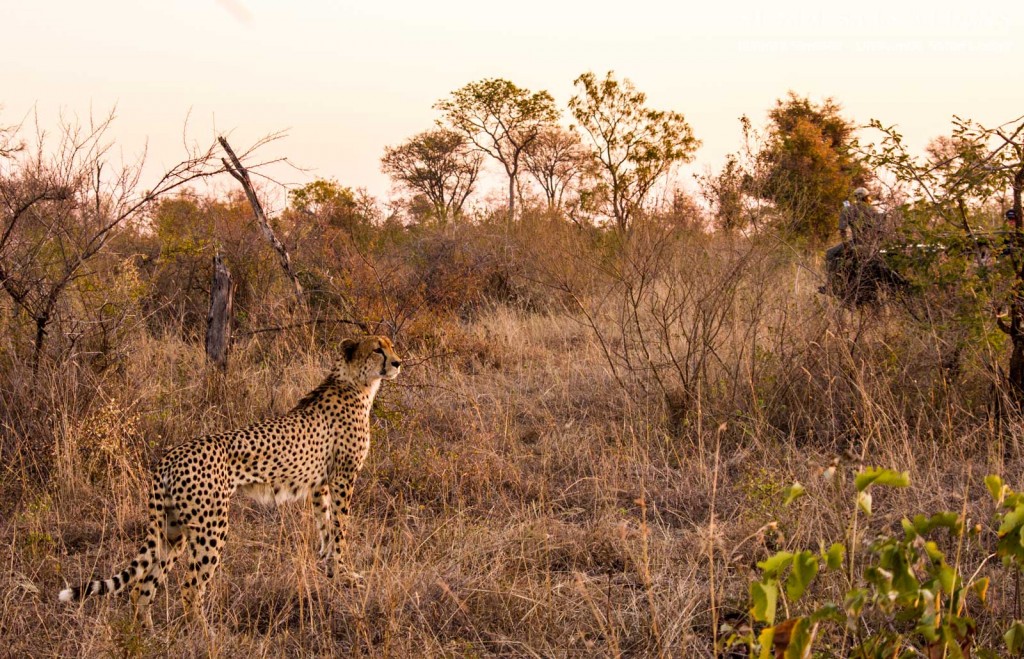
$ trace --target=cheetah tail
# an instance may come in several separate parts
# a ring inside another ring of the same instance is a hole
[[[117,594],[146,575],[152,568],[159,556],[165,520],[165,497],[164,488],[160,478],[155,478],[149,501],[149,521],[146,538],[137,555],[126,569],[107,579],[97,579],[78,586],[61,590],[58,597],[61,602],[75,602],[87,597]]]

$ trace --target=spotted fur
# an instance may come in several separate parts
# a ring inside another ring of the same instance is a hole
[[[329,577],[339,574],[352,583],[362,578],[345,567],[346,525],[353,485],[370,449],[370,409],[382,380],[396,378],[402,363],[386,337],[367,337],[359,341],[345,340],[341,347],[342,355],[325,380],[285,415],[230,432],[197,438],[170,450],[156,471],[149,499],[149,520],[146,540],[129,566],[114,576],[60,591],[60,601],[76,601],[88,596],[114,594],[132,586],[132,601],[150,625],[149,604],[177,559],[184,555],[189,569],[183,593],[187,608],[199,611],[207,583],[218,566],[228,530],[227,504],[236,491],[260,500],[280,503],[312,496],[317,515],[321,558],[325,559]]]

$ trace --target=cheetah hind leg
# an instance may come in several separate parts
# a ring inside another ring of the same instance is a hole
[[[132,589],[132,601],[137,619],[142,619],[147,628],[152,631],[154,626],[152,618],[151,603],[156,594],[166,581],[166,577],[185,547],[186,543],[180,530],[171,528],[178,532],[171,536],[175,539],[169,541],[165,536],[158,541],[158,552],[157,559],[148,574]]]
[[[206,624],[203,606],[207,584],[217,569],[220,558],[220,553],[228,532],[227,509],[220,501],[215,501],[212,511],[208,513],[209,520],[206,525],[189,524],[185,526],[185,543],[187,544],[189,571],[183,586],[183,597],[187,616]]]

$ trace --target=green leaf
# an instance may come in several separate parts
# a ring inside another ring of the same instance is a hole
[[[989,589],[990,581],[988,577],[983,577],[972,583],[971,588],[976,594],[982,603],[986,602],[988,587]]]
[[[764,582],[758,581],[751,582],[750,587],[750,594],[753,605],[751,609],[751,616],[757,621],[766,623],[770,625],[774,624],[776,612],[778,596],[778,584],[773,580],[769,580]]]
[[[1013,509],[1002,515],[1001,522],[998,532],[998,538],[996,550],[997,554],[1005,560],[1011,560],[1019,565],[1024,564],[1024,543],[1022,543],[1022,529],[1024,529],[1024,504],[1017,504]]]
[[[933,562],[939,562],[944,561],[945,557],[944,553],[939,549],[937,544],[933,541],[926,541],[923,546],[925,552]]]
[[[858,473],[855,478],[855,485],[858,492],[862,492],[871,485],[874,484],[896,487],[908,487],[910,482],[909,472],[897,472],[890,469],[874,467],[869,467]]]
[[[786,647],[784,655],[785,659],[803,659],[810,656],[810,652],[813,638],[815,624],[807,618],[800,618],[793,625],[790,631],[789,642]]]
[[[1000,477],[996,475],[990,475],[985,477],[984,482],[990,494],[997,504],[1002,503],[1006,492],[1006,487]]]
[[[937,528],[945,528],[955,535],[959,535],[962,530],[962,522],[958,513],[947,511],[936,513],[929,517],[919,514],[914,517],[912,523],[907,520],[903,520],[903,526],[908,538],[912,538],[916,535],[925,535]]]
[[[949,659],[965,659],[965,657],[959,643],[959,639],[955,637],[952,630],[947,627],[943,628],[944,643],[944,647],[947,651],[946,657]]]
[[[783,505],[787,506],[797,499],[805,495],[806,491],[805,487],[797,481],[793,481],[795,482],[788,488],[784,491],[785,497]]]
[[[858,618],[865,605],[868,601],[870,597],[870,592],[864,588],[856,588],[849,591],[846,596],[844,602],[845,611],[848,617],[853,618]]]
[[[825,620],[842,623],[846,617],[845,613],[840,607],[833,603],[829,603],[824,605],[814,612],[809,617],[812,622],[819,622]]]
[[[892,590],[902,597],[913,598],[917,595],[920,584],[914,573],[913,565],[915,558],[907,544],[894,542],[880,550],[877,566],[868,567],[865,571],[865,576],[881,590],[886,591]]]
[[[1024,623],[1016,619],[1003,637],[1008,649],[1011,654],[1019,654],[1024,647]]]
[[[767,559],[757,563],[758,567],[762,570],[766,578],[774,578],[791,563],[793,556],[792,552],[781,551]]]
[[[826,564],[829,570],[837,570],[841,568],[845,557],[846,550],[844,545],[840,543],[833,543],[825,554]]]
[[[921,616],[916,628],[917,633],[921,634],[929,643],[934,643],[939,640],[941,631],[938,624],[938,614],[934,607],[934,596],[928,590],[922,590],[921,593],[928,602],[924,612]]]
[[[893,573],[888,569],[880,567],[876,565],[871,565],[864,569],[864,577],[868,583],[874,586],[875,590],[882,593],[887,593],[892,590]]]
[[[953,593],[957,585],[958,577],[956,570],[947,564],[943,564],[938,571],[937,578],[942,588],[945,593]]]
[[[998,531],[998,535],[1002,537],[1020,529],[1021,526],[1024,525],[1024,505],[1016,507],[1002,516],[1002,522]]]
[[[759,659],[773,659],[774,655],[774,627],[767,627],[759,634],[758,641],[760,648]]]
[[[819,563],[817,555],[810,551],[803,551],[796,554],[793,558],[792,569],[786,583],[786,593],[792,602],[798,601],[819,571]]]
[[[860,491],[857,495],[856,501],[857,505],[865,514],[870,515],[872,511],[872,497],[870,492]]]

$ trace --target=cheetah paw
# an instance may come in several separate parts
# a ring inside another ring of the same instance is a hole
[[[365,580],[363,576],[359,573],[351,570],[342,570],[338,576],[338,580],[343,586],[361,589],[366,587]]]

